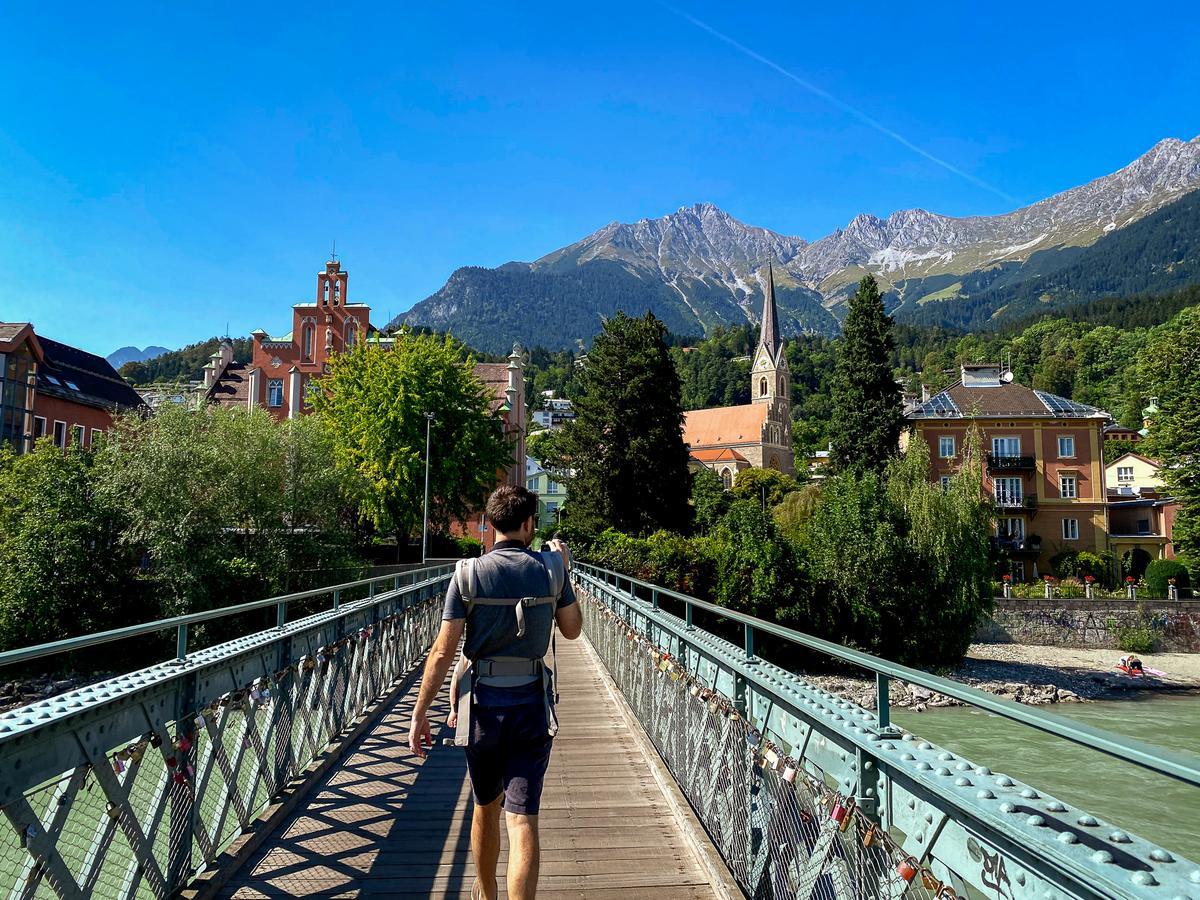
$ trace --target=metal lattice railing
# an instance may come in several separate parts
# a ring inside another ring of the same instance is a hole
[[[1101,752],[1112,752],[1118,737],[1035,710],[1007,706],[990,695],[605,570],[578,563],[571,576],[584,608],[585,632],[743,891],[756,900],[930,897],[1077,898],[1199,896],[1200,866],[1032,787],[889,725],[885,693],[889,677],[925,685]],[[876,714],[820,689],[754,654],[755,631],[838,656],[877,673],[882,702]],[[1127,754],[1132,763],[1196,785],[1199,760],[1129,741]],[[693,625],[696,610],[745,628],[745,646],[736,645]],[[661,608],[666,601],[680,605],[681,617]]]
[[[711,689],[697,673],[690,671],[611,610],[585,594],[585,631],[743,891],[752,898],[827,898],[872,897],[951,898],[957,896],[951,885],[942,883],[931,870],[901,848],[857,808],[852,797],[843,796],[768,742],[739,714],[729,699]]]
[[[12,898],[169,897],[211,866],[223,850],[368,707],[415,666],[436,635],[448,568],[435,568],[409,574],[403,587],[399,576],[339,586],[339,591],[361,588],[368,597],[269,630],[0,715],[0,896]]]

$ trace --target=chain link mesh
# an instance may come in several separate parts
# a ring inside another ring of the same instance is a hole
[[[90,758],[53,780],[33,787],[3,808],[4,822],[0,824],[0,898],[168,898],[206,868],[247,828],[275,797],[397,680],[412,670],[431,643],[440,623],[440,581],[376,598],[378,605],[357,608],[342,618],[322,623],[319,631],[334,638],[317,653],[301,656],[277,672],[268,672],[173,721],[155,722],[146,733],[126,735],[102,757]],[[396,609],[376,622],[382,604]]]
[[[952,898],[958,896],[950,885],[942,883],[929,868],[903,852],[892,837],[854,805],[854,801],[832,789],[810,763],[795,761],[767,742],[741,716],[730,699],[712,690],[612,609],[577,585],[583,604],[587,636],[698,817],[741,889],[754,900],[878,898]]]

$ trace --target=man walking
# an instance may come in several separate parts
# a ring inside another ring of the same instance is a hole
[[[576,639],[582,631],[582,615],[569,581],[562,579],[561,593],[547,597],[554,580],[540,556],[528,550],[536,529],[537,495],[523,487],[503,484],[489,498],[485,511],[499,538],[491,552],[474,562],[467,599],[456,577],[447,590],[442,626],[427,660],[411,724],[410,745],[416,756],[424,757],[432,736],[427,714],[454,661],[465,629],[464,653],[473,663],[474,696],[466,754],[475,803],[470,844],[477,874],[471,897],[494,900],[498,891],[496,872],[500,846],[499,817],[503,806],[509,839],[507,890],[511,900],[533,900],[539,875],[538,809],[552,744],[542,667],[555,623],[565,639]],[[565,544],[552,540],[549,547],[567,556]],[[488,604],[497,598],[514,602]]]

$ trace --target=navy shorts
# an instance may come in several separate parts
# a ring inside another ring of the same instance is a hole
[[[552,739],[548,734],[545,705],[539,702],[510,706],[475,706],[472,712],[470,744],[465,751],[476,805],[488,805],[504,794],[503,807],[507,812],[526,815],[538,815],[544,779],[551,753]]]

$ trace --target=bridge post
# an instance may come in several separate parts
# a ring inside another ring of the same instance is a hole
[[[651,600],[652,608],[656,610],[659,609],[659,593],[656,587],[651,593]]]
[[[276,606],[276,627],[281,630],[285,627],[287,611],[287,601],[281,601]]]
[[[747,662],[752,662],[756,661],[755,654],[755,634],[753,626],[748,623],[744,625],[744,642],[745,654]]]
[[[695,631],[693,605],[688,601],[685,605],[685,624],[688,631]]]
[[[340,605],[341,590],[333,590],[333,610],[338,610]]]
[[[188,625],[184,623],[178,626],[177,631],[177,660],[183,660],[187,657],[188,635]]]

